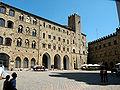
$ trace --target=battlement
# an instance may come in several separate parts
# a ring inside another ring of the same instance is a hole
[[[95,43],[102,41],[106,39],[108,39],[112,37],[117,36],[117,35],[116,31],[115,33],[102,37],[98,39],[91,42],[88,42],[88,44],[92,44]]]

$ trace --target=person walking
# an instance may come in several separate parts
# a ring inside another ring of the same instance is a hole
[[[11,90],[17,90],[16,87],[16,79],[17,75],[14,71],[14,73],[12,73],[12,77],[13,77],[10,81],[11,86],[10,89]]]
[[[102,66],[100,72],[101,82],[103,82],[103,68]]]
[[[104,75],[104,83],[107,82],[108,82],[107,71],[105,67],[103,71]]]
[[[3,90],[10,90],[10,83],[9,78],[10,80],[10,75],[8,75],[7,74],[6,79],[4,82],[3,86]]]

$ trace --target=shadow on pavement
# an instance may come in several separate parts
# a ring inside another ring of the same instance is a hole
[[[108,82],[105,83],[101,82],[99,73],[93,73],[95,72],[90,73],[86,72],[71,72],[69,73],[57,73],[54,75],[48,75],[51,77],[61,77],[70,79],[80,82],[85,82],[86,84],[93,85],[104,85],[102,86],[109,85],[120,85],[120,77],[115,77],[117,76],[113,74],[112,76],[109,72],[108,75]]]

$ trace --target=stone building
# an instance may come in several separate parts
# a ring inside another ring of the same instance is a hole
[[[59,24],[43,18],[30,13],[11,6],[4,3],[0,2],[0,64],[5,66],[5,69],[14,70],[25,69],[29,69],[33,67],[35,65],[44,65],[47,69],[51,69],[51,65],[54,65],[55,70],[56,69],[60,69],[65,70],[78,68],[76,69],[79,69],[82,63],[87,63],[87,54],[86,35],[82,33],[81,32],[81,17],[76,14],[74,14],[68,17],[68,26],[64,26]]]
[[[94,41],[88,43],[88,63],[92,63],[96,64],[95,63],[99,64],[103,64],[109,68],[110,68],[114,67],[116,63],[120,62],[120,28],[117,28],[115,33],[109,35],[102,38],[100,38]]]

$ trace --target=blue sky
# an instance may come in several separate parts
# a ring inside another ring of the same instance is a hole
[[[3,2],[10,5],[23,10],[39,16],[47,19],[60,24],[63,25],[68,25],[68,16],[70,16],[72,14],[76,13],[81,16],[81,20],[82,33],[86,34],[87,36],[87,42],[89,42],[97,39],[98,38],[111,34],[115,32],[117,27],[119,26],[119,23],[117,13],[116,4],[114,1],[108,0],[0,0]]]

